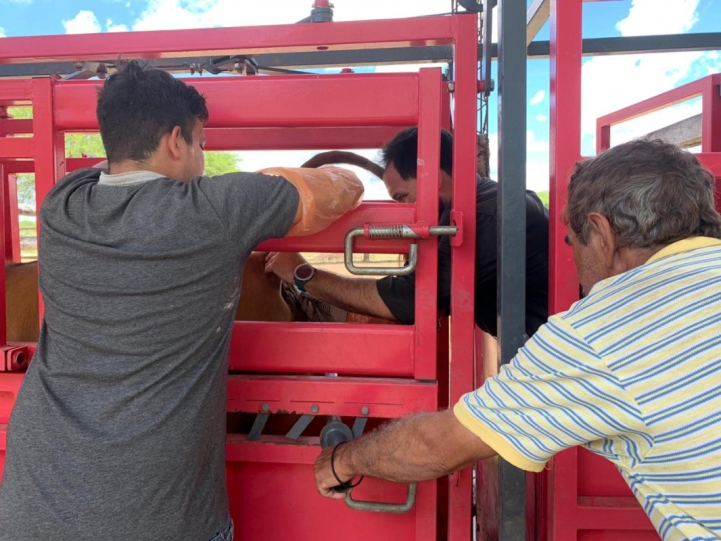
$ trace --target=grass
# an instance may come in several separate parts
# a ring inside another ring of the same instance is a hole
[[[536,193],[543,203],[546,208],[550,207],[549,206],[549,192],[547,191],[538,191],[540,192],[536,192]]]

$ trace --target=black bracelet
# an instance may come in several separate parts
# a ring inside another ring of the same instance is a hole
[[[337,474],[334,467],[334,459],[336,451],[341,445],[348,443],[347,441],[338,444],[334,447],[331,453],[330,467],[334,477],[338,482],[340,487],[347,489],[354,488],[360,484],[364,478],[362,475],[359,480],[354,484],[349,483],[352,479],[352,478],[347,481],[342,481]]]

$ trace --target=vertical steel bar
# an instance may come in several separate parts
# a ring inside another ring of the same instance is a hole
[[[450,380],[450,404],[455,404],[461,396],[473,389],[474,357],[474,310],[476,214],[476,122],[478,51],[478,24],[477,17],[454,17],[454,68],[455,90],[454,94],[453,207],[459,217],[463,231],[463,243],[459,246],[454,246],[452,253],[451,323]],[[448,511],[449,541],[470,541],[472,532],[471,520],[472,504],[472,468],[470,467],[449,478],[449,506]]]
[[[702,152],[721,152],[721,77],[717,76],[708,76],[702,94],[702,135],[701,140]]]
[[[561,212],[567,200],[567,190],[569,175],[580,156],[581,122],[582,4],[582,0],[551,0],[550,86],[551,106],[550,117],[550,218],[549,312],[553,314],[567,309],[579,297],[579,288],[571,249],[564,244],[565,229],[560,220]],[[577,505],[577,452],[573,449],[555,456],[551,470],[544,473],[541,479],[541,499],[547,498],[543,504],[547,506],[545,529],[549,539],[556,541],[571,541],[576,539],[576,527],[573,510]]]
[[[17,176],[13,173],[8,173],[6,168],[5,174],[0,176],[4,181],[3,192],[5,208],[5,214],[4,218],[5,226],[5,248],[4,252],[6,261],[16,263],[21,263],[21,246],[17,189]]]
[[[498,332],[498,359],[500,364],[508,364],[525,342],[526,205],[525,201],[526,173],[526,7],[522,2],[499,2],[498,96],[499,146],[498,229],[497,243],[498,251],[497,298]],[[526,474],[501,458],[499,464],[500,518],[499,533],[501,541],[526,539]]]
[[[420,69],[419,78],[419,102],[416,221],[434,225],[438,223],[438,205],[440,162],[441,98],[441,76],[440,69]],[[436,368],[437,338],[437,279],[438,265],[437,250],[438,238],[432,236],[430,239],[419,241],[419,259],[416,276],[415,327],[416,337],[415,378],[423,380],[437,380]]]
[[[6,300],[6,290],[5,261],[0,267],[0,347],[6,346],[7,342]],[[5,192],[4,185],[6,181],[4,170],[4,166],[0,162],[0,180],[3,180],[3,186],[0,190],[0,242],[5,243],[7,242],[5,231],[6,222],[5,217],[7,213]],[[4,358],[0,358],[0,370],[4,370]],[[2,252],[5,253],[5,248]]]
[[[34,79],[32,85],[33,121],[35,158],[36,212],[38,243],[38,252],[40,252],[40,210],[45,197],[52,187],[65,173],[65,158],[64,137],[55,130],[53,100],[54,82],[49,79]],[[40,293],[39,304],[40,325],[42,326],[44,312],[44,304]]]

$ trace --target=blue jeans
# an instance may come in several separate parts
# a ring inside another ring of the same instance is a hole
[[[234,533],[234,527],[233,523],[232,518],[229,518],[226,526],[211,539],[208,541],[233,541]]]

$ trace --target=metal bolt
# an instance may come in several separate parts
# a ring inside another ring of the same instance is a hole
[[[452,93],[453,92],[455,91],[455,84],[453,81],[449,81],[451,82],[448,82],[448,91]]]
[[[311,406],[311,409],[312,413],[318,413],[319,409],[319,406],[314,404],[314,405]]]
[[[262,411],[267,413],[268,412],[270,411],[270,407],[269,404],[265,403],[262,406]]]
[[[365,406],[361,408],[361,411],[362,415],[368,415],[370,411],[368,407]]]

